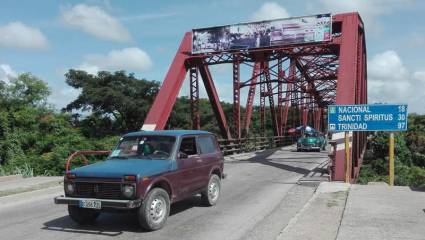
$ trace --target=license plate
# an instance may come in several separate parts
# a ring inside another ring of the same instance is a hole
[[[101,209],[101,201],[97,200],[80,200],[79,203],[79,207],[82,208],[99,209]]]

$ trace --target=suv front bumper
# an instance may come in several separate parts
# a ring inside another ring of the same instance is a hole
[[[140,207],[142,200],[138,199],[136,200],[122,200],[106,199],[84,198],[77,198],[71,197],[59,196],[54,198],[55,205],[56,204],[61,204],[76,205],[78,206],[81,200],[94,200],[101,201],[101,204],[102,208],[107,208],[126,209],[132,209]]]
[[[320,146],[310,145],[299,145],[298,144],[297,149],[302,150],[320,150],[321,148]]]

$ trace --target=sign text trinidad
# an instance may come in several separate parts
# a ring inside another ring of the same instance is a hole
[[[329,131],[337,132],[340,131],[407,131],[407,105],[379,104],[371,104],[369,105],[330,105],[328,108],[328,127]]]

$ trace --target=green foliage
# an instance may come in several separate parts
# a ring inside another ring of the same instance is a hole
[[[0,168],[0,174],[21,174],[25,176],[42,175],[58,175],[62,174],[67,156],[74,151],[84,149],[109,149],[113,146],[112,137],[105,138],[99,141],[94,141],[85,137],[78,128],[72,127],[72,120],[70,114],[60,113],[46,106],[45,101],[50,91],[44,82],[30,74],[22,74],[7,85],[3,84],[3,89],[0,93],[0,157],[5,162]]]
[[[425,115],[410,114],[408,120],[408,131],[403,133],[395,133],[395,184],[397,185],[419,187],[425,187]],[[371,181],[383,181],[388,182],[388,148],[389,134],[380,132],[373,135],[369,142],[369,147],[365,156],[363,165],[360,174],[359,182],[364,184]]]
[[[19,77],[11,80],[11,84],[8,85],[4,84],[0,88],[0,92],[2,92],[4,97],[6,101],[3,104],[7,101],[11,105],[17,107],[21,105],[30,105],[35,106],[39,105],[44,104],[46,100],[50,93],[50,90],[46,84],[40,79],[36,77],[29,73],[20,74]]]
[[[24,165],[20,166],[21,165],[16,165],[12,168],[6,168],[0,165],[0,176],[13,175],[21,175],[26,178],[27,177],[35,177],[34,170],[29,164],[25,163]]]
[[[411,186],[419,187],[421,188],[425,188],[425,169],[421,167],[413,166],[410,170],[409,182]]]
[[[192,129],[191,115],[190,106],[190,100],[186,97],[179,97],[176,102],[168,120],[166,127],[169,129]],[[201,129],[215,133],[220,136],[220,130],[214,113],[212,110],[210,103],[208,99],[199,99],[199,107],[200,123]],[[228,124],[232,124],[230,117],[233,111],[232,104],[221,102],[222,107],[225,114],[230,121]]]
[[[69,112],[77,110],[78,111],[89,112],[93,114],[81,121],[81,127],[86,135],[92,137],[102,137],[111,134],[117,134],[140,129],[157,92],[158,92],[160,85],[157,81],[150,81],[143,79],[136,79],[132,73],[128,75],[123,71],[112,73],[102,71],[97,74],[97,76],[89,74],[84,71],[72,70],[65,74],[67,84],[81,91],[80,95],[64,109]]]

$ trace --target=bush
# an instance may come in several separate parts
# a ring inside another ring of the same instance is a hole
[[[408,132],[400,133],[395,134],[395,185],[421,187],[425,187],[425,115],[410,114],[408,120]],[[388,177],[388,133],[379,132],[372,136],[369,143],[369,148],[365,156],[358,183],[365,184],[370,181],[387,181]]]
[[[47,86],[39,79],[29,74],[23,74],[6,86],[6,91],[0,92],[0,158],[4,161],[0,167],[0,174],[4,175],[15,174],[21,174],[25,176],[42,175],[59,175],[63,174],[65,162],[68,156],[73,152],[78,150],[97,149],[111,149],[118,137],[107,137],[100,139],[90,139],[84,136],[79,129],[72,126],[72,120],[70,115],[65,113],[60,113],[49,107],[44,102],[49,92]]]

